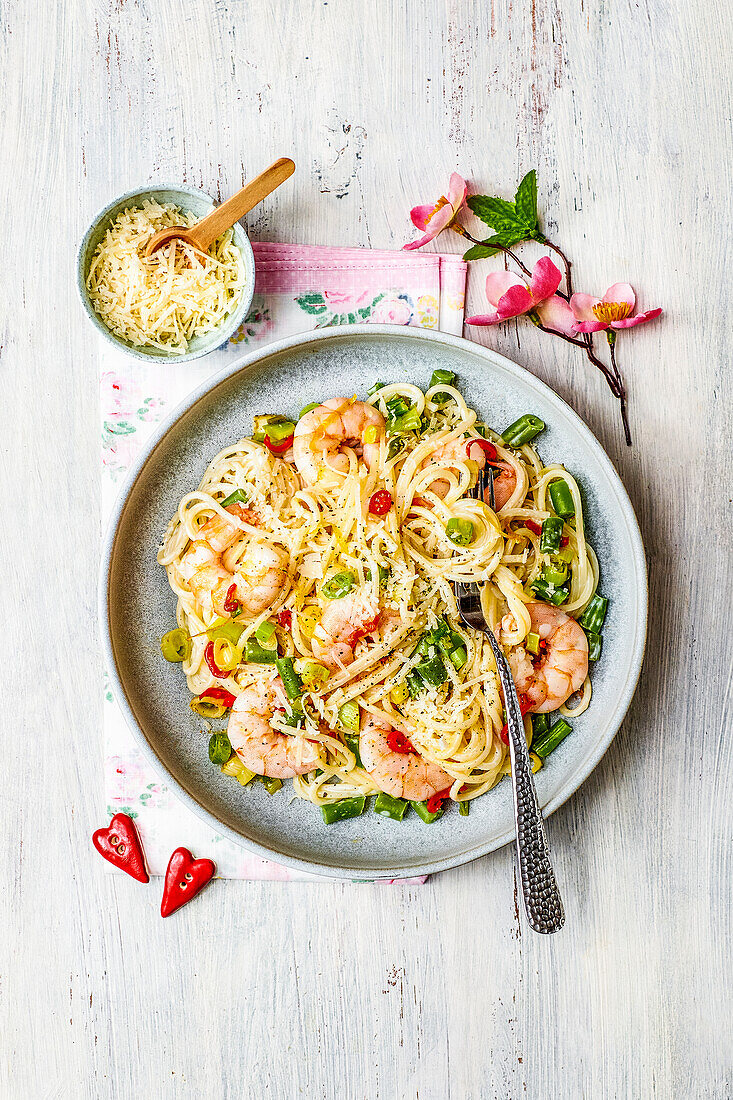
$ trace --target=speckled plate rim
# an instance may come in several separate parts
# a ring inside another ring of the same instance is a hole
[[[109,582],[118,527],[137,480],[148,461],[173,426],[197,402],[225,380],[268,357],[329,341],[353,337],[390,337],[419,340],[472,353],[540,392],[570,423],[577,434],[594,453],[627,523],[636,580],[636,614],[626,679],[602,737],[589,748],[584,758],[577,762],[571,775],[542,807],[543,817],[548,817],[576,791],[601,760],[615,736],[630,706],[640,674],[646,644],[648,587],[645,552],[634,509],[617,472],[598,440],[575,411],[541,380],[511,360],[483,346],[452,335],[417,328],[363,324],[305,332],[273,343],[244,356],[193,390],[158,427],[133,464],[114,504],[102,546],[98,594],[99,623],[104,657],[117,702],[145,758],[174,794],[197,816],[217,832],[264,859],[332,879],[398,878],[429,874],[466,864],[515,840],[513,827],[483,843],[475,844],[439,860],[406,866],[397,864],[386,873],[383,868],[371,875],[364,867],[325,865],[278,852],[244,836],[224,823],[192,797],[169,772],[142,731],[130,705],[116,665],[110,627],[109,604]]]

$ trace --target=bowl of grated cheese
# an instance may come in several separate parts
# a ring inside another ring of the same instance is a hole
[[[77,282],[80,297],[89,318],[101,334],[120,349],[140,359],[183,362],[197,358],[223,345],[246,319],[254,292],[254,257],[249,238],[239,222],[216,240],[205,254],[176,242],[160,249],[148,260],[141,255],[145,244],[157,230],[174,225],[193,225],[209,213],[215,204],[207,193],[187,186],[157,185],[129,191],[104,208],[94,219],[81,244],[78,255]]]

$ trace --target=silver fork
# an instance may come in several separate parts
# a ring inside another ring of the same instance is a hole
[[[525,907],[530,926],[535,932],[547,934],[560,931],[565,921],[564,909],[552,866],[542,817],[537,797],[516,689],[507,661],[481,610],[480,586],[476,583],[455,582],[454,587],[460,616],[465,624],[486,634],[492,647],[502,688],[507,719],[516,825],[516,849]],[[472,493],[475,498],[483,499],[487,484],[487,466],[485,466]],[[494,506],[493,470],[488,475],[489,503]]]

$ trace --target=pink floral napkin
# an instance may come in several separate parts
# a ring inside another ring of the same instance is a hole
[[[183,364],[138,361],[104,343],[101,364],[102,466],[103,508],[107,516],[130,465],[161,418],[198,385],[255,346],[306,330],[355,323],[410,325],[462,335],[466,265],[458,256],[343,248],[255,243],[256,278],[254,299],[248,317],[225,346],[199,360]],[[319,877],[262,860],[212,830],[171,793],[142,755],[118,707],[105,676],[104,731],[104,777],[108,813],[125,812],[134,818],[143,840],[151,874],[163,875],[173,848],[184,844],[198,857],[213,858],[220,876],[249,879],[315,879]]]

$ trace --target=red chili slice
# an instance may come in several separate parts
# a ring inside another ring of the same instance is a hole
[[[444,801],[450,797],[451,786],[447,788],[434,794],[427,799],[426,808],[429,813],[435,813],[440,810]]]
[[[374,493],[371,497],[369,503],[369,513],[380,516],[385,515],[391,508],[393,501],[391,494],[387,490],[383,489]]]
[[[199,698],[203,700],[209,700],[220,703],[227,708],[231,708],[236,701],[236,697],[225,689],[218,687],[212,687],[200,694]]]
[[[387,739],[390,750],[396,753],[406,754],[417,753],[411,742],[400,731],[392,729],[387,735]]]
[[[541,536],[542,528],[535,520],[527,519],[522,521],[525,527],[529,529],[533,533],[537,536]]]
[[[269,436],[265,435],[264,443],[273,454],[278,455],[284,454],[293,444],[294,435],[292,434],[284,440],[280,442],[272,441]]]
[[[223,679],[228,676],[228,672],[220,669],[216,664],[214,654],[214,642],[212,641],[207,644],[204,653],[204,655],[207,665],[213,676],[219,679]]]
[[[290,630],[292,626],[292,612],[288,609],[283,609],[277,614],[276,618],[278,623],[283,629]]]
[[[569,544],[569,540],[570,541],[568,536],[562,536],[560,542],[561,549],[565,547]]]
[[[234,597],[237,590],[237,586],[234,582],[228,589],[226,598],[224,604],[224,609],[230,614],[235,614],[241,607],[240,602]]]
[[[478,446],[484,453],[487,463],[491,464],[497,462],[498,458],[498,453],[495,446],[489,441],[479,438],[475,438],[468,441],[466,445],[466,454],[470,458],[471,447]]]
[[[519,696],[520,713],[523,718],[526,715],[530,709],[532,704],[530,700],[523,694]],[[508,732],[508,724],[505,724],[502,728],[499,734],[500,739],[505,745],[509,745]]]

